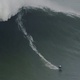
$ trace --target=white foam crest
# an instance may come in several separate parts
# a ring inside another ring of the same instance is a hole
[[[43,57],[39,51],[38,51],[36,47],[33,43],[33,39],[31,35],[29,36],[28,34],[28,39],[30,43],[31,48],[36,52],[43,61],[45,64],[45,66],[51,69],[58,69],[58,67],[57,67],[50,62],[44,58],[44,55]]]
[[[7,20],[12,16],[13,16],[18,13],[19,9],[23,7],[36,7],[41,8],[46,7],[56,11],[63,12],[67,12],[78,13],[72,9],[68,8],[65,7],[58,4],[57,2],[48,0],[0,0],[0,20],[6,21]]]
[[[18,20],[18,24],[24,34],[29,41],[29,44],[33,51],[35,51],[35,52],[41,59],[47,68],[48,67],[50,69],[52,69],[57,70],[58,68],[58,67],[54,65],[50,62],[43,57],[45,56],[42,56],[40,52],[39,52],[34,44],[34,41],[32,36],[27,34],[27,33],[24,27],[23,26],[21,19],[22,15],[20,13],[18,16],[17,22]]]

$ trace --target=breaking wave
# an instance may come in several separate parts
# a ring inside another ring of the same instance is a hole
[[[19,11],[19,9],[23,7],[28,7],[26,8],[31,7],[36,8],[34,7],[41,8],[45,8],[43,7],[49,8],[56,11],[63,12],[67,12],[72,14],[73,13],[79,14],[74,10],[69,8],[68,8],[64,6],[59,5],[56,1],[42,0],[5,0],[7,1],[3,0],[0,0],[0,20],[5,21],[6,21],[10,18],[12,18],[10,17],[16,15]]]

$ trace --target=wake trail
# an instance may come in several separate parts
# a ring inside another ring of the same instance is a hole
[[[34,44],[34,41],[32,36],[30,34],[29,36],[26,30],[23,25],[22,18],[23,14],[19,14],[17,19],[18,25],[19,26],[21,31],[22,31],[25,36],[26,40],[27,38],[29,42],[29,46],[33,49],[31,50],[35,51],[36,54],[40,57],[42,61],[45,65],[47,67],[50,69],[52,69],[57,70],[58,68],[58,67],[54,65],[46,59],[45,59],[43,55],[41,55],[41,54],[38,50]]]

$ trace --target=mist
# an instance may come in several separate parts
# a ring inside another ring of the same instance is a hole
[[[70,13],[68,12],[74,13],[78,13],[76,11],[70,8],[65,7],[60,5],[55,1],[43,0],[0,0],[0,20],[2,21],[6,21],[12,17],[10,16],[12,16],[16,15],[19,11],[20,8],[25,7],[32,7],[37,8],[35,7],[40,8],[44,8],[42,7],[51,8],[49,9],[53,10],[61,12],[66,12]]]

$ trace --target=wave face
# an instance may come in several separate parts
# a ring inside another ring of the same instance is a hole
[[[61,12],[54,12],[49,9],[43,8],[45,9],[35,8],[23,8],[18,14],[7,21],[5,22],[0,22],[0,62],[1,62],[0,67],[0,79],[3,80],[54,80],[75,80],[73,79],[79,80],[79,76],[80,60],[80,48],[79,50],[80,44],[80,37],[79,39],[80,33],[80,18],[73,15],[71,16],[70,14],[70,16]],[[60,65],[61,64],[63,69],[62,73],[58,72],[58,67],[56,66]]]
[[[29,44],[33,51],[35,51],[36,54],[42,59],[45,64],[45,66],[50,68],[51,69],[55,69],[55,70],[59,68],[57,67],[49,62],[49,61],[45,59],[37,49],[35,45],[34,46],[34,41],[32,36],[30,34],[29,36],[24,26],[22,20],[22,16],[24,15],[20,14],[19,15],[17,19],[18,24],[21,29],[21,30],[23,33],[26,39],[27,38],[29,40]]]

